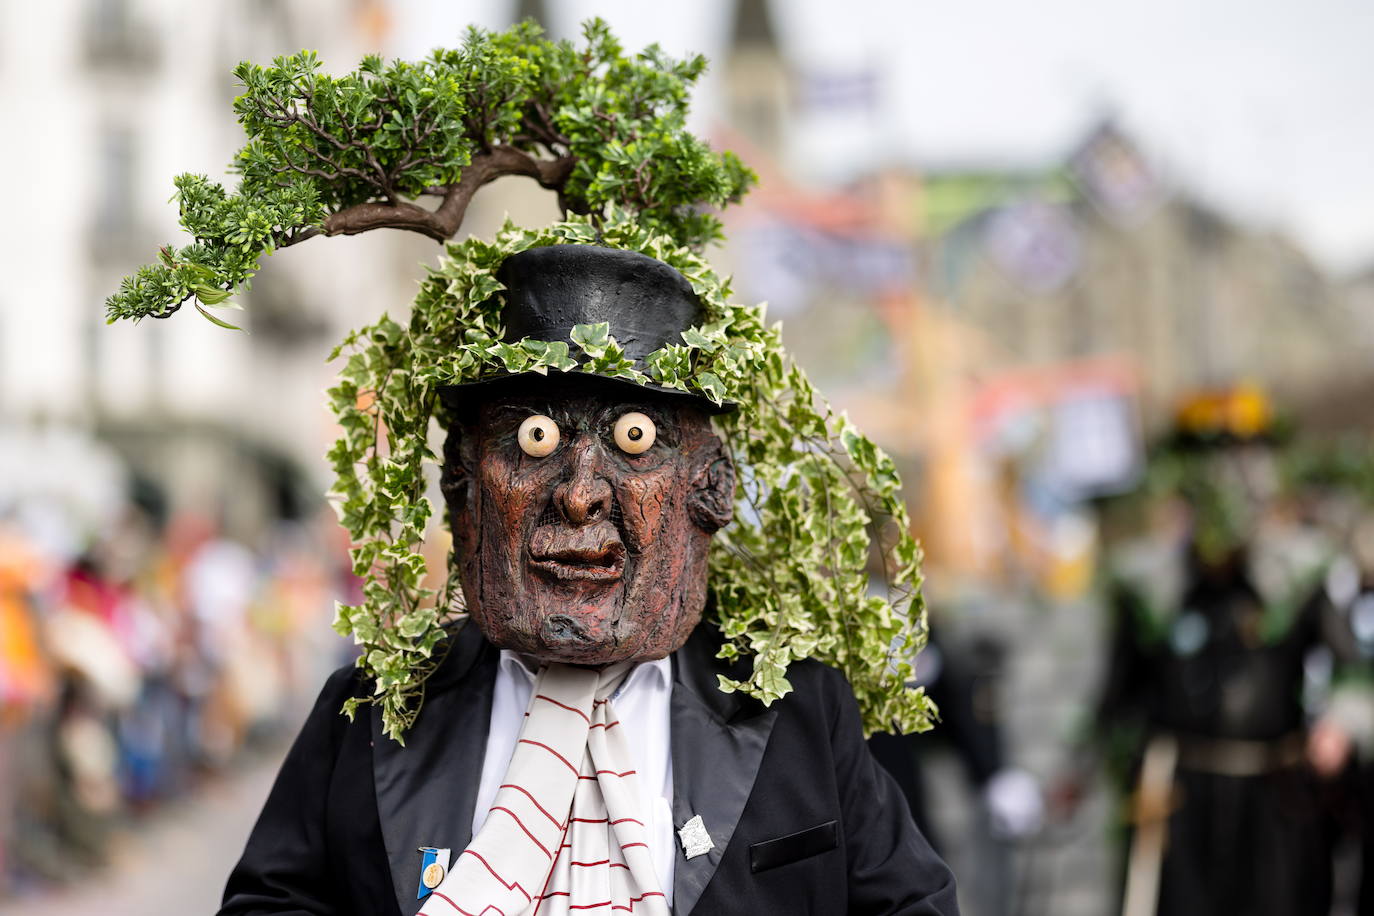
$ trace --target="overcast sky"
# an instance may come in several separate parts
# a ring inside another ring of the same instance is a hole
[[[1366,0],[905,0],[775,0],[771,7],[784,52],[798,71],[840,74],[871,69],[879,81],[876,113],[831,116],[832,124],[803,123],[797,136],[797,164],[810,174],[834,178],[879,156],[926,165],[1033,165],[1063,154],[1101,113],[1111,109],[1171,174],[1198,194],[1239,217],[1289,232],[1329,266],[1343,271],[1374,263],[1374,2]],[[591,15],[605,16],[629,48],[656,41],[675,54],[698,51],[718,59],[729,37],[731,0],[549,0],[557,32]],[[501,27],[515,9],[515,0],[402,0],[395,54],[411,55],[448,40],[467,22]],[[708,119],[715,99],[708,83],[699,103]]]

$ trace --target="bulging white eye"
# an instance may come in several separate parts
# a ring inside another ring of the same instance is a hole
[[[543,458],[553,452],[560,440],[560,430],[556,423],[546,415],[531,415],[520,424],[517,437],[520,447],[525,453],[533,457]]]
[[[641,454],[652,446],[656,438],[656,426],[650,418],[640,412],[631,412],[623,415],[616,421],[614,428],[614,438],[617,445],[621,450],[629,454]]]

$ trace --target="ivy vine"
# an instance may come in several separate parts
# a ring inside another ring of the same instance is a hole
[[[439,592],[422,586],[427,568],[421,550],[432,509],[424,466],[439,462],[431,435],[443,425],[437,390],[501,373],[581,371],[675,388],[739,406],[713,421],[739,466],[736,520],[717,535],[711,556],[709,585],[716,622],[724,635],[723,659],[751,658],[752,674],[741,681],[721,677],[720,689],[745,692],[768,704],[791,692],[787,671],[792,662],[811,656],[843,670],[852,685],[868,730],[925,730],[935,709],[912,679],[910,661],[926,640],[926,613],[921,595],[920,549],[912,537],[892,460],[823,400],[783,349],[778,325],[767,325],[763,307],[731,303],[729,286],[701,257],[612,207],[602,221],[578,216],[539,230],[508,225],[490,242],[475,238],[447,246],[447,256],[428,272],[405,325],[387,316],[349,335],[330,357],[347,356],[338,383],[328,394],[343,433],[329,453],[337,477],[333,492],[342,523],[353,537],[353,570],[366,581],[362,603],[339,606],[334,627],[363,646],[358,664],[373,680],[386,734],[400,741],[420,710],[425,680],[436,666],[445,623],[462,612],[462,594],[453,571]],[[508,256],[533,247],[567,243],[598,244],[645,253],[680,270],[706,307],[706,321],[636,366],[602,324],[577,327],[572,342],[501,341],[499,267]],[[867,569],[876,553],[888,595],[872,594]],[[353,698],[344,709],[351,716],[365,699]]]

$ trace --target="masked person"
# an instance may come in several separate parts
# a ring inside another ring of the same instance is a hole
[[[740,407],[677,388],[609,377],[585,363],[570,371],[493,374],[442,389],[448,423],[441,478],[468,617],[449,627],[424,687],[424,706],[399,745],[385,736],[379,712],[347,721],[339,707],[379,689],[353,668],[332,676],[291,750],[226,889],[221,913],[454,914],[597,912],[670,913],[956,913],[953,878],[916,828],[895,785],[868,753],[854,696],[841,673],[812,660],[796,661],[786,671],[793,691],[768,705],[720,683],[749,677],[744,659],[720,659],[724,637],[707,610],[710,541],[733,517],[737,469],[712,420]],[[497,271],[503,340],[566,344],[600,322],[637,367],[682,341],[707,318],[693,285],[674,267],[641,253],[594,245],[552,244],[509,255]]]
[[[1228,913],[1325,916],[1331,901],[1331,821],[1321,802],[1322,784],[1340,764],[1323,764],[1318,746],[1334,723],[1310,731],[1303,689],[1314,655],[1343,657],[1338,620],[1321,584],[1331,555],[1314,531],[1282,511],[1268,402],[1254,389],[1242,387],[1195,397],[1181,408],[1175,440],[1153,460],[1166,495],[1153,507],[1161,529],[1119,551],[1113,574],[1114,641],[1096,721],[1105,747],[1124,753],[1120,768],[1129,785],[1130,841],[1122,912],[1134,916]],[[1186,534],[1177,538],[1171,522],[1182,522]]]
[[[863,732],[930,727],[934,709],[907,681],[925,633],[919,558],[892,461],[816,393],[758,307],[731,302],[727,283],[696,252],[723,233],[716,209],[738,201],[757,178],[732,153],[715,151],[686,130],[687,104],[706,59],[672,60],[655,48],[629,55],[599,19],[583,24],[583,44],[547,40],[531,21],[496,34],[472,28],[461,45],[409,63],[366,57],[352,74],[333,76],[311,51],[235,70],[245,89],[233,105],[249,139],[235,158],[236,192],[195,174],[177,178],[177,199],[192,245],[164,247],[105,301],[110,319],[167,318],[187,304],[221,327],[212,313],[261,268],[261,256],[315,238],[397,228],[447,243],[401,323],[386,316],[344,338],[339,382],[328,393],[341,436],[330,451],[334,498],[363,595],[338,607],[334,628],[360,646],[355,667],[330,679],[288,758],[225,894],[224,913],[667,913],[954,913],[954,885],[862,742]],[[505,176],[521,176],[554,193],[565,219],[540,229],[506,225],[490,239],[455,241],[474,193]],[[427,589],[428,466],[438,456],[454,551],[442,588]],[[869,595],[866,563],[876,542],[890,596]]]

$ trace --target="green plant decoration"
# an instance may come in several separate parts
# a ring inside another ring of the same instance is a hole
[[[557,193],[567,219],[543,229],[504,228],[492,243],[474,238],[446,245],[447,257],[429,271],[405,323],[387,317],[349,334],[330,359],[347,356],[329,400],[342,432],[329,454],[337,478],[332,496],[353,542],[353,570],[366,581],[361,604],[339,606],[334,628],[362,646],[358,666],[375,682],[374,696],[347,702],[350,717],[363,701],[379,704],[385,732],[399,742],[421,709],[425,680],[441,660],[447,623],[462,612],[461,591],[452,572],[438,591],[425,588],[424,536],[432,515],[425,465],[439,461],[430,442],[444,423],[437,388],[498,373],[583,371],[679,388],[740,406],[714,421],[739,465],[736,521],[716,536],[710,579],[712,613],[726,639],[722,657],[753,659],[750,677],[720,684],[771,702],[789,693],[788,665],[809,656],[833,664],[849,676],[869,730],[929,728],[935,708],[911,682],[911,661],[926,639],[919,560],[891,460],[821,399],[783,350],[778,327],[765,324],[763,308],[732,304],[728,286],[695,251],[721,233],[712,209],[739,199],[755,178],[731,153],[717,154],[684,130],[689,88],[706,66],[703,58],[673,63],[654,48],[628,58],[601,21],[586,24],[584,46],[546,41],[529,22],[497,34],[472,29],[460,51],[437,51],[421,63],[365,61],[342,78],[325,75],[310,52],[235,70],[245,89],[234,107],[250,138],[234,161],[242,182],[233,194],[202,176],[182,175],[175,181],[182,224],[195,239],[128,277],[106,303],[108,319],[170,316],[188,300],[211,322],[232,327],[205,309],[226,306],[258,269],[261,256],[312,237],[398,227],[448,242],[475,190],[503,175],[527,175]],[[639,251],[672,265],[688,279],[706,307],[707,322],[636,366],[602,325],[580,326],[568,344],[501,340],[499,264],[530,246],[588,242]],[[889,597],[870,595],[868,567],[877,555]],[[433,211],[412,202],[427,195],[440,201]]]
[[[788,694],[787,667],[795,660],[814,657],[842,669],[852,683],[868,730],[929,728],[933,708],[921,690],[908,688],[912,659],[926,639],[918,546],[911,536],[891,459],[826,404],[783,351],[779,327],[765,324],[763,308],[731,303],[729,287],[696,253],[646,229],[625,212],[613,209],[599,224],[581,216],[538,230],[507,225],[491,243],[474,238],[453,246],[424,282],[405,326],[388,317],[350,334],[333,355],[348,354],[339,383],[328,394],[343,432],[330,453],[341,520],[354,539],[354,572],[367,578],[363,604],[339,607],[335,627],[364,646],[360,665],[374,678],[387,732],[398,739],[414,718],[448,618],[462,606],[455,575],[437,595],[421,586],[426,569],[420,550],[431,507],[424,466],[438,461],[432,443],[440,387],[505,373],[582,371],[644,383],[651,381],[740,406],[714,420],[740,467],[735,521],[717,536],[709,582],[715,619],[727,640],[722,657],[753,657],[752,675],[744,681],[721,680],[722,690],[742,690],[768,703]],[[502,342],[498,267],[508,256],[532,247],[565,243],[599,244],[642,252],[680,270],[706,306],[707,323],[684,334],[685,345],[671,345],[651,354],[642,370],[626,359],[604,324],[578,326],[573,345],[535,341]],[[883,522],[879,553],[890,597],[869,595],[870,527]]]

